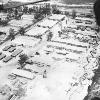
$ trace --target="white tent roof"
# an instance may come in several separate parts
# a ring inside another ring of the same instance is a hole
[[[34,79],[35,77],[36,76],[32,73],[24,70],[17,69],[15,69],[11,72],[14,74],[25,78],[31,79]]]
[[[78,40],[70,39],[66,40],[61,40],[61,42],[66,42],[68,44],[79,45],[87,47],[90,45],[87,43],[79,42]]]
[[[79,59],[81,56],[77,54],[73,53],[69,53],[71,54],[67,54],[66,57],[67,58],[72,59],[79,60]]]
[[[65,16],[66,15],[54,14],[53,15],[49,17],[49,19],[58,20],[60,20],[64,18]]]
[[[12,20],[8,23],[11,25],[17,27],[25,27],[32,24],[32,20],[27,19],[29,20],[23,19],[21,20]]]
[[[81,17],[77,17],[74,19],[78,19],[84,21],[90,20],[88,21],[94,21],[94,19],[87,18]]]
[[[75,50],[85,52],[86,52],[86,48],[79,47],[70,45],[65,46],[67,45],[65,44],[61,44],[57,42],[48,42],[50,43],[46,43],[49,45],[61,47],[66,47],[66,49],[72,50],[70,49]]]
[[[51,20],[47,19],[45,19],[39,23],[37,24],[42,27],[46,27],[50,28],[54,26],[58,21]]]
[[[48,29],[49,28],[38,27],[34,27],[32,28],[27,32],[24,34],[32,36],[39,35],[43,35]]]
[[[33,67],[38,67],[34,64],[35,65],[30,65],[29,64],[25,65],[26,70],[27,69],[30,69],[34,71],[36,69]]]
[[[29,15],[25,14],[24,15],[23,14],[21,18],[23,19],[32,20],[34,19],[34,15]]]
[[[7,17],[7,13],[0,13],[0,18],[5,17]]]

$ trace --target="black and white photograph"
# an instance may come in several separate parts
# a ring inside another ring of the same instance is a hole
[[[0,100],[100,100],[100,0],[0,0]]]

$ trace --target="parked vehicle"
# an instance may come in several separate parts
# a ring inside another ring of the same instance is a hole
[[[86,21],[85,24],[92,24],[92,22],[90,21]]]
[[[0,52],[0,56],[2,53],[3,52]]]
[[[8,56],[4,58],[3,61],[3,62],[7,63],[6,62],[10,61],[13,57],[12,56]]]
[[[33,61],[28,59],[26,62],[26,64],[31,64],[29,65],[33,64]]]
[[[11,48],[7,50],[10,52],[12,52],[16,50],[16,47],[11,47]]]
[[[16,79],[16,75],[12,74],[9,74],[8,77],[8,79],[12,80]]]
[[[1,60],[6,57],[6,55],[2,53],[0,56],[0,60]]]
[[[0,32],[0,35],[6,35],[6,33],[4,32]]]
[[[5,46],[3,50],[4,51],[6,51],[11,48],[11,45],[7,46]]]
[[[77,20],[74,22],[79,23],[84,23],[80,20]]]
[[[11,56],[14,57],[15,57],[20,54],[23,50],[22,49],[18,49],[12,53]]]

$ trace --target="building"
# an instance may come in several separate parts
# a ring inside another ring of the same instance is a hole
[[[12,72],[12,74],[19,76],[24,78],[31,79],[31,80],[35,78],[35,77],[34,73],[24,70],[18,69],[14,69]]]

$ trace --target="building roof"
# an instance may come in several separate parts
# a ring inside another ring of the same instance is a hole
[[[94,21],[94,19],[87,18],[81,17],[77,17],[74,19],[78,19],[84,21]]]
[[[66,15],[54,14],[53,14],[53,15],[49,17],[49,19],[56,20],[61,20],[66,17],[64,16]]]
[[[34,15],[29,15],[25,14],[21,16],[22,19],[33,20],[34,19]]]
[[[49,28],[38,27],[36,26],[32,28],[24,34],[31,36],[39,35],[43,35],[48,29]]]
[[[14,74],[25,78],[31,79],[34,79],[35,77],[36,76],[32,73],[24,70],[17,69],[15,69],[11,72]]]
[[[50,28],[54,26],[56,24],[57,24],[58,21],[51,20],[47,19],[44,19],[44,20],[37,24],[38,25],[41,27],[45,27]]]
[[[32,21],[30,20],[23,19],[21,20],[12,20],[8,23],[12,26],[19,27],[27,27],[27,26],[32,24]]]
[[[56,42],[50,42],[46,44],[51,45],[54,47],[57,47],[55,46],[60,47],[66,47],[66,51],[67,50],[71,50],[78,51],[86,52],[86,48],[74,46],[72,45],[68,45],[66,46],[66,44],[64,44]]]

